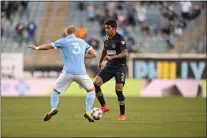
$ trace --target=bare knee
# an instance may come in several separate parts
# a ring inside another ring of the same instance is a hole
[[[123,84],[116,84],[116,89],[115,87],[116,91],[123,91]]]
[[[99,86],[101,86],[103,83],[102,78],[99,76],[98,76],[95,78],[94,85]]]
[[[95,87],[91,88],[93,89],[88,90],[88,92],[94,92],[95,91]]]

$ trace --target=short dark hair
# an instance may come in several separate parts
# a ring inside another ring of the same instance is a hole
[[[117,23],[115,19],[107,19],[104,23],[104,25],[111,25],[111,27],[117,27]]]

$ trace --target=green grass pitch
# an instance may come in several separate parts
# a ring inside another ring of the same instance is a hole
[[[130,137],[140,137],[145,136],[164,137],[168,136],[175,137],[177,136],[182,137],[202,137],[206,136],[206,98],[187,98],[177,97],[155,98],[142,98],[137,96],[136,92],[140,93],[136,89],[141,86],[140,82],[133,87],[126,84],[125,94],[126,92],[126,110],[127,120],[123,121],[117,121],[119,113],[118,103],[114,93],[112,95],[114,88],[114,83],[112,82],[107,84],[107,86],[103,87],[103,91],[110,91],[106,93],[106,102],[111,106],[111,111],[105,114],[102,119],[93,123],[89,123],[83,116],[85,104],[85,94],[83,90],[79,90],[77,85],[74,83],[68,91],[60,97],[59,113],[48,122],[44,122],[43,119],[44,115],[50,110],[50,97],[1,97],[1,136],[4,137],[116,137],[123,137],[121,136]],[[94,106],[99,106],[98,102],[96,99]],[[76,95],[76,91],[78,93],[83,96]],[[70,94],[73,96],[65,96]]]

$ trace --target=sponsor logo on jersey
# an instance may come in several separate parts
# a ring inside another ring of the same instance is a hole
[[[112,44],[112,48],[115,48],[117,46],[114,44]]]
[[[125,41],[121,41],[121,44],[125,44]]]
[[[114,50],[107,50],[107,55],[116,55],[116,51]]]

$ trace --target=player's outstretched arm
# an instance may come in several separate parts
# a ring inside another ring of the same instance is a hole
[[[49,44],[45,44],[38,46],[33,45],[29,45],[28,48],[30,48],[34,50],[47,50],[54,49],[53,45],[51,43]]]
[[[85,59],[95,58],[96,57],[96,53],[94,49],[92,47],[85,55]]]

